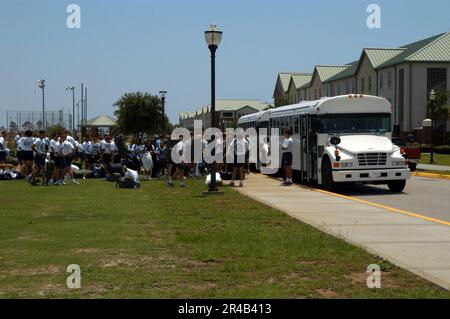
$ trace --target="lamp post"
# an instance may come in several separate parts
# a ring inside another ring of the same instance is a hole
[[[167,95],[167,91],[162,91],[158,92],[160,93],[162,105],[162,114],[161,131],[161,140],[165,139],[164,138],[165,130],[165,102]]]
[[[211,54],[211,127],[216,128],[215,104],[216,100],[215,95],[215,55],[222,38],[222,32],[218,30],[216,24],[212,23],[209,30],[205,32],[205,39]],[[214,161],[211,167],[211,178],[208,191],[207,193],[210,194],[218,193],[218,189],[216,181],[216,162]]]
[[[41,90],[42,88],[42,129],[45,130],[45,80],[43,79],[39,80],[38,81],[38,85]]]
[[[66,92],[67,91],[71,90],[72,92],[72,103],[73,101],[72,110],[72,126],[73,136],[77,135],[76,134],[75,121],[75,88],[74,86],[70,86],[66,88]]]
[[[435,124],[435,108],[436,94],[434,90],[431,90],[429,94],[429,99],[431,103],[431,139],[430,158],[430,164],[433,164],[434,162],[434,140],[433,136]]]

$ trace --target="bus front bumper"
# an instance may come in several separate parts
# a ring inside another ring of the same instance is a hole
[[[406,168],[399,168],[395,169],[387,169],[365,170],[333,170],[333,182],[357,182],[374,183],[386,181],[402,180],[406,180],[410,178],[410,170]]]

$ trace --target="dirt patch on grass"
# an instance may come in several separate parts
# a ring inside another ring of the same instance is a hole
[[[329,289],[316,289],[316,291],[321,297],[329,299],[334,299],[339,298],[339,294]]]
[[[32,234],[25,234],[27,235],[22,235],[16,238],[17,241],[37,241],[46,240],[47,238],[48,237]]]
[[[121,253],[112,257],[106,259],[106,258],[101,261],[101,266],[103,269],[114,268],[123,268],[142,267],[154,264],[155,259],[150,256],[137,256],[129,255]]]
[[[28,268],[14,269],[10,271],[4,270],[0,272],[4,274],[11,276],[29,276],[44,275],[60,273],[64,271],[64,267],[53,265],[47,265],[49,266],[45,266],[34,268]]]
[[[78,255],[91,254],[95,254],[99,252],[99,250],[95,248],[83,248],[81,249],[77,249],[73,250],[73,253]]]

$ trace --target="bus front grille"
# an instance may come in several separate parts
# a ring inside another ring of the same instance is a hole
[[[386,165],[387,161],[387,153],[359,153],[361,154],[357,154],[357,156],[358,162],[360,166],[381,166]]]

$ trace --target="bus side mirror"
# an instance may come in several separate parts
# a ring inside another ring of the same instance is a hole
[[[338,137],[335,136],[330,139],[330,143],[335,146],[339,145],[341,143],[341,139]]]

